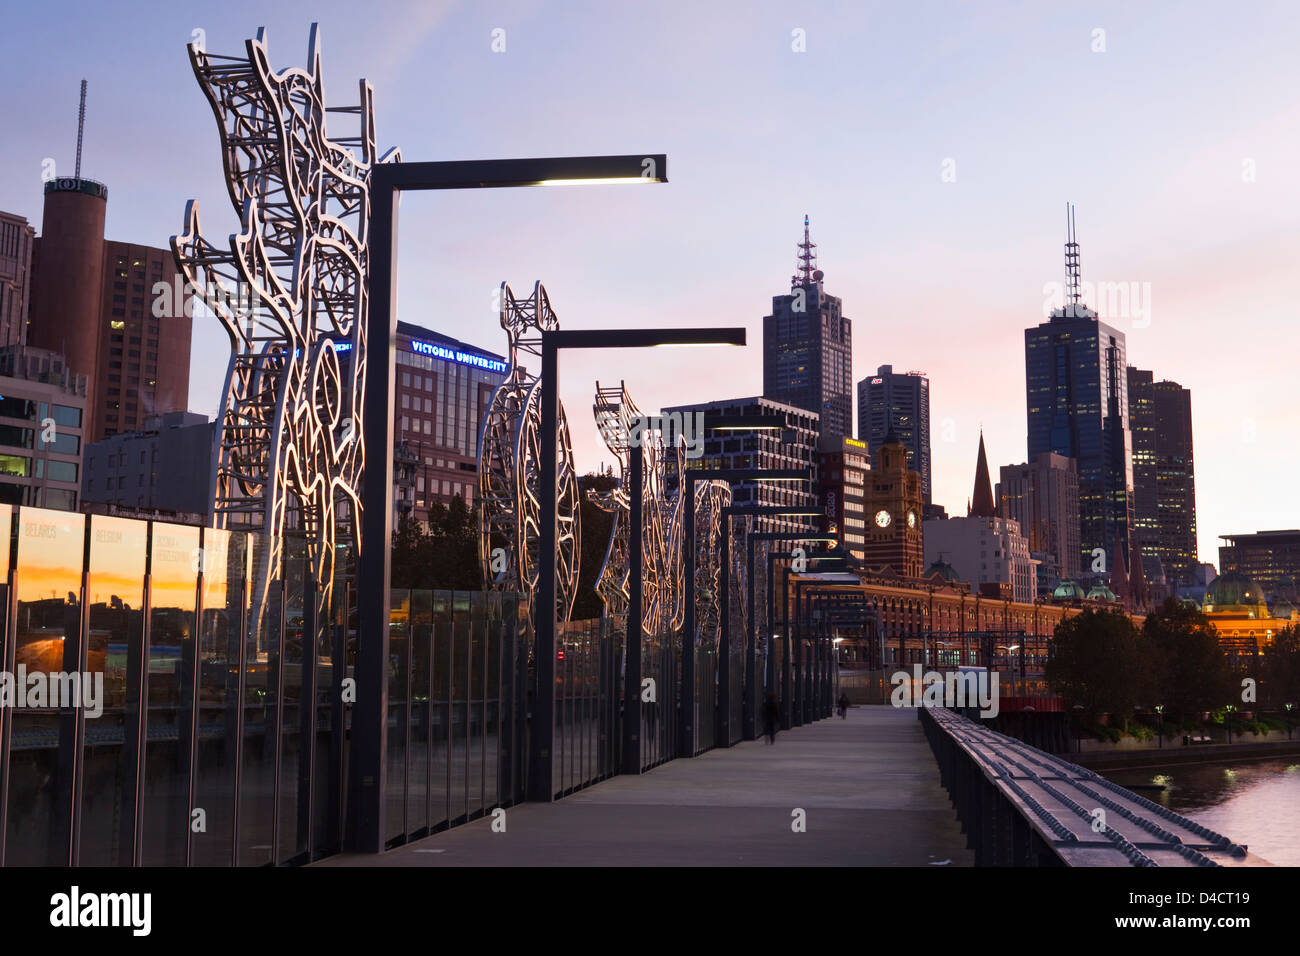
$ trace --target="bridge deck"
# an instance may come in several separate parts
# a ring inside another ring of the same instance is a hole
[[[758,741],[669,762],[641,776],[619,776],[551,804],[524,804],[507,810],[506,833],[493,833],[489,816],[380,856],[346,855],[331,858],[317,865],[465,866],[470,865],[856,865],[968,866],[974,864],[914,711],[883,707],[853,707],[846,720],[833,718],[778,734],[775,746]],[[793,809],[806,811],[806,832],[792,832]]]
[[[1108,781],[1093,772],[984,727],[953,712],[937,708],[928,712],[943,730],[950,734],[1063,861],[1072,866],[1210,866],[1269,865],[1226,837]]]

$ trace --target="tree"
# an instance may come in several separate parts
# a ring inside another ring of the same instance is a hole
[[[1201,610],[1171,598],[1158,610],[1148,615],[1144,622],[1139,645],[1145,667],[1143,695],[1152,706],[1161,704],[1180,721],[1195,714],[1220,708],[1235,701],[1240,691],[1213,625]]]
[[[1261,671],[1261,701],[1274,708],[1281,708],[1288,704],[1300,704],[1300,626],[1293,624],[1281,630],[1264,650]]]
[[[478,524],[476,507],[467,506],[461,496],[456,495],[448,506],[436,501],[430,507],[428,523],[421,522],[408,514],[401,515],[393,535],[391,586],[395,588],[482,590],[483,584],[478,548]]]
[[[1128,616],[1118,611],[1086,609],[1080,614],[1063,621],[1056,627],[1049,657],[1045,667],[1045,677],[1053,692],[1062,696],[1070,706],[1081,705],[1087,718],[1096,722],[1104,712],[1116,716],[1126,727],[1141,688],[1137,631]]]

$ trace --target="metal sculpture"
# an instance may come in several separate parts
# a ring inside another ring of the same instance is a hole
[[[521,364],[521,354],[533,355],[540,366],[542,332],[558,329],[559,323],[542,283],[536,282],[529,298],[518,300],[504,281],[500,288],[500,323],[509,338],[509,362],[506,376],[493,395],[481,428],[479,443],[480,557],[487,588],[523,592],[529,596],[529,622],[536,622],[535,593],[541,557],[538,552],[541,511],[539,495],[542,388],[548,386]],[[558,455],[557,490],[556,616],[559,621],[569,620],[577,591],[580,548],[579,501],[578,482],[567,419],[561,402],[557,430]]]
[[[684,521],[696,520],[696,640],[706,639],[717,645],[720,621],[719,596],[721,510],[731,503],[731,489],[724,481],[697,482],[689,510],[681,492],[686,461],[685,446],[680,439],[666,446],[659,431],[637,429],[643,464],[642,632],[650,634],[679,630],[685,620],[684,553]],[[601,436],[619,464],[620,481],[612,492],[588,492],[589,500],[612,515],[611,532],[596,587],[609,616],[628,614],[629,606],[630,443],[634,422],[644,417],[621,381],[619,388],[597,386],[593,412]]]
[[[216,116],[229,195],[241,225],[224,249],[207,241],[200,232],[198,202],[187,202],[183,233],[170,239],[174,257],[186,280],[227,329],[231,349],[216,440],[212,491],[214,527],[261,529],[267,548],[255,569],[254,602],[260,609],[280,565],[287,531],[304,537],[309,577],[317,583],[315,612],[328,610],[338,551],[359,544],[354,525],[360,511],[358,492],[363,465],[361,404],[366,368],[369,173],[375,163],[400,160],[397,149],[376,158],[372,86],[362,78],[358,106],[326,107],[320,65],[320,33],[311,25],[307,68],[270,69],[265,28],[246,44],[245,56],[208,55],[197,41],[188,46],[193,71]],[[357,136],[331,139],[326,130],[326,113],[351,114],[360,124]]]

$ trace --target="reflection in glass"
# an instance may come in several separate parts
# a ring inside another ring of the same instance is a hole
[[[186,862],[189,827],[189,745],[192,735],[191,714],[195,660],[194,627],[200,541],[199,528],[154,522],[151,529],[149,643],[147,675],[147,736],[143,796],[145,827],[142,858],[145,865],[183,866]]]
[[[89,626],[87,662],[89,672],[103,672],[105,697],[102,717],[86,720],[79,864],[94,866],[132,865],[135,775],[130,768],[138,755],[139,677],[143,670],[143,604],[148,538],[147,522],[96,515],[90,517],[90,543],[87,585]],[[135,694],[129,706],[128,690]]]
[[[17,696],[8,711],[11,732],[5,865],[47,865],[66,863],[69,833],[59,806],[62,791],[72,783],[61,774],[58,757],[60,719],[48,693],[48,674],[65,670],[64,643],[78,638],[85,520],[82,515],[22,507],[18,519],[18,547],[15,580],[17,611],[8,670],[13,676],[12,690]]]
[[[238,738],[239,642],[243,619],[247,537],[243,534],[210,528],[203,531],[202,558],[203,589],[202,614],[198,646],[199,677],[197,757],[195,803],[206,812],[206,830],[192,835],[194,865],[230,865],[234,822],[235,766]]]
[[[386,840],[390,846],[400,842],[406,836],[407,738],[410,660],[409,655],[410,594],[408,590],[396,589],[391,592],[389,650],[389,697],[386,784]]]

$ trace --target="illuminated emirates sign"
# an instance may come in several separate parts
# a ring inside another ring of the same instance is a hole
[[[505,372],[508,364],[504,361],[417,340],[410,342],[412,351],[437,358],[447,360],[496,372]]]

